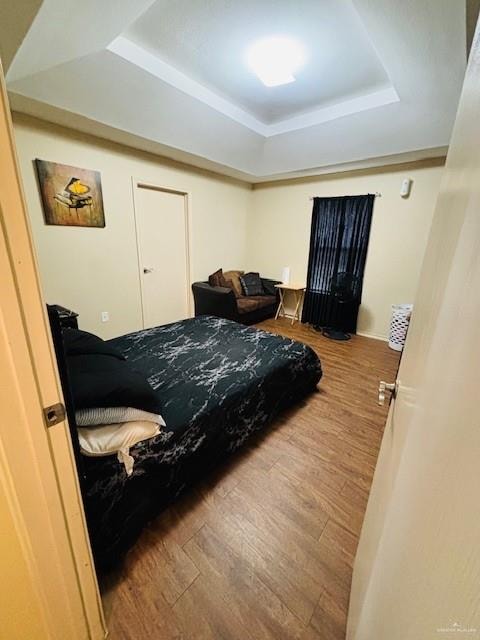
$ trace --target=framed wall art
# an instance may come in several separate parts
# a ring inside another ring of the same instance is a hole
[[[101,181],[101,177],[98,171],[83,169],[53,162],[36,159],[35,164],[45,220],[46,224],[51,225],[94,227],[105,227],[105,221]]]

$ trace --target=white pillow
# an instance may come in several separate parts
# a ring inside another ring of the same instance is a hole
[[[156,414],[130,407],[98,407],[94,408],[83,409],[76,411],[75,416],[77,427],[94,426],[135,421],[150,421],[165,426],[165,423],[161,415]]]
[[[160,433],[160,427],[158,423],[147,421],[131,421],[119,424],[111,424],[94,428],[78,428],[78,432],[81,452],[86,455],[94,457],[101,456],[106,456],[116,454],[119,462],[123,462],[128,476],[133,472],[134,459],[129,453],[129,448],[140,442],[152,438]]]

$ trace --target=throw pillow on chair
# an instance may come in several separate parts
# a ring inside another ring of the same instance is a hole
[[[232,283],[232,288],[237,298],[243,297],[244,294],[240,278],[244,273],[244,271],[236,270],[231,270],[224,273],[223,275],[226,280],[230,280]]]
[[[259,296],[264,295],[264,291],[262,283],[258,272],[250,272],[240,277],[240,280],[242,285],[243,291],[246,296]]]
[[[224,286],[224,284],[223,284],[225,280],[223,274],[223,270],[220,268],[215,272],[208,277],[208,281],[209,285],[213,287],[218,286]]]

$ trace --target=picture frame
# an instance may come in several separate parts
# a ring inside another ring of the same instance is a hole
[[[105,221],[101,176],[100,172],[93,170],[80,168],[54,162],[38,159],[34,161],[40,194],[45,223],[49,225],[90,227],[105,228]]]

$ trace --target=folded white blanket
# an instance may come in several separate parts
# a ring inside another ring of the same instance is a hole
[[[105,408],[99,407],[79,410],[75,414],[75,419],[78,427],[87,427],[122,423],[134,421],[144,421],[153,422],[161,426],[165,426],[165,423],[161,415],[147,412],[131,407],[109,407]]]

